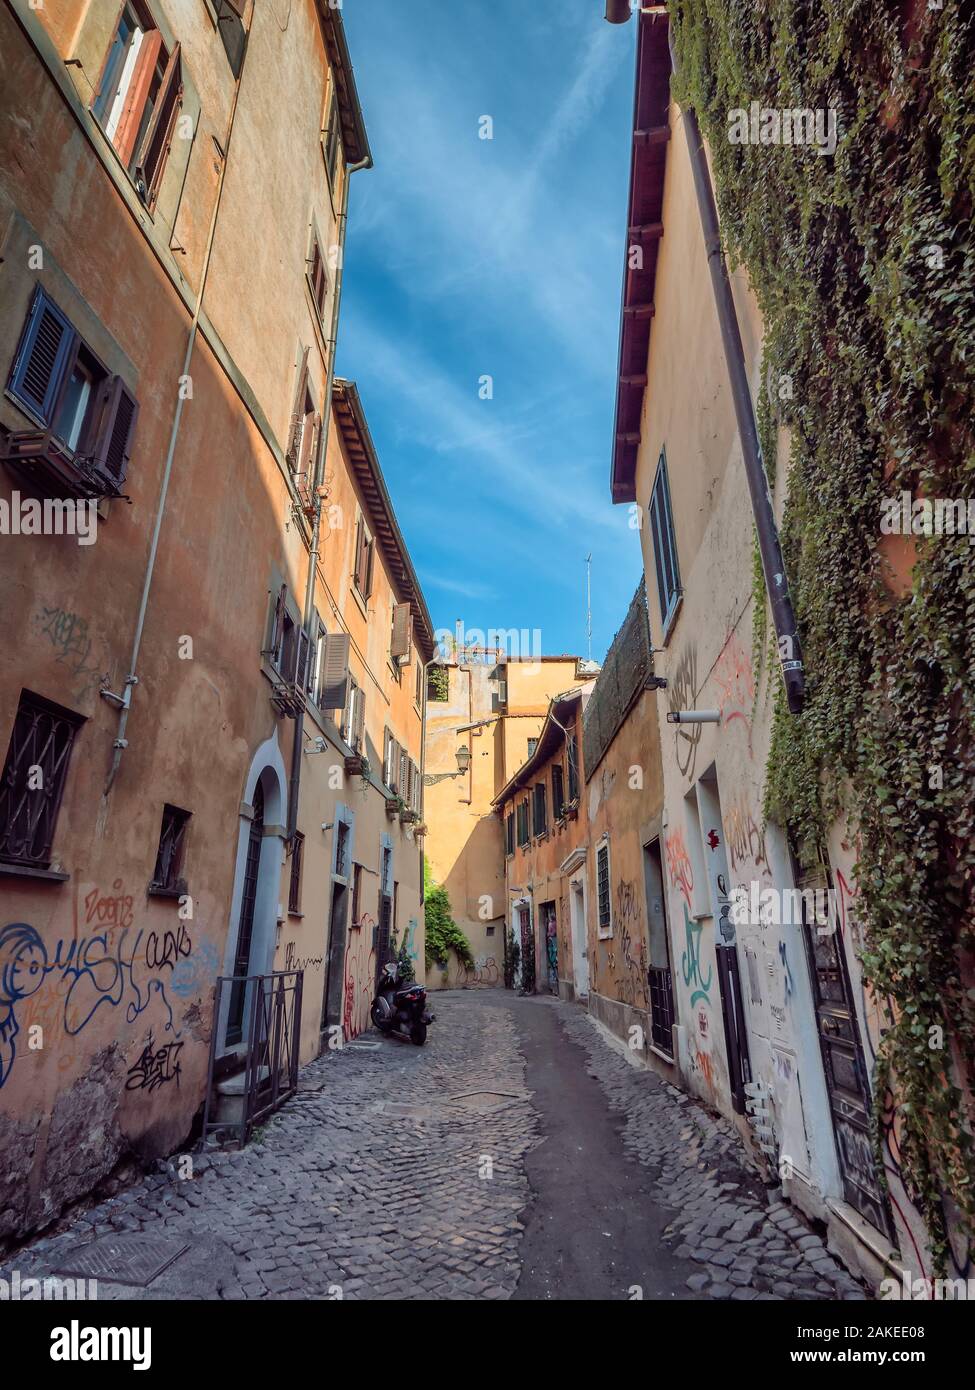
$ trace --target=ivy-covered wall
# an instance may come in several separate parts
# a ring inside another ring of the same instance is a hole
[[[791,0],[674,0],[670,8],[678,66],[674,99],[695,108],[709,148],[726,251],[749,275],[767,328],[760,419],[767,467],[774,469],[778,442],[788,440],[788,492],[782,539],[806,659],[808,704],[799,719],[778,708],[767,775],[766,814],[791,828],[801,860],[815,862],[837,815],[846,814],[856,834],[860,915],[865,932],[864,977],[889,1012],[874,1081],[879,1110],[895,1095],[902,1171],[941,1261],[945,1245],[945,1193],[971,1232],[975,1227],[972,1079],[975,1056],[975,891],[975,554],[968,535],[924,534],[925,508],[914,508],[910,536],[892,534],[886,498],[975,499],[975,266],[971,236],[975,177],[975,10],[950,0],[936,8],[916,0],[896,8],[877,0],[829,0],[801,7]],[[763,111],[820,111],[824,135],[835,119],[836,148],[774,143],[775,123]]]

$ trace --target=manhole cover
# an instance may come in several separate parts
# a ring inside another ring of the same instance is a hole
[[[55,1273],[89,1278],[141,1287],[146,1287],[189,1248],[188,1243],[135,1234],[106,1236],[67,1252],[63,1266]]]
[[[466,1093],[462,1093],[449,1097],[450,1102],[477,1111],[485,1111],[507,1105],[512,1101],[519,1100],[525,1098],[517,1094],[494,1091],[477,1091]]]

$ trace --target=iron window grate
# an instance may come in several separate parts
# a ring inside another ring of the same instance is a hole
[[[75,735],[83,722],[83,718],[25,690],[21,695],[0,783],[0,861],[44,869],[50,867],[52,843]]]

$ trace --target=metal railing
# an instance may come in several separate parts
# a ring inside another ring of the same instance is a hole
[[[298,1078],[303,970],[274,972],[264,975],[217,976],[207,1087],[202,1136],[204,1142],[217,1131],[235,1131],[240,1144],[246,1144],[253,1129],[296,1093]],[[226,1078],[242,1076],[241,1104],[232,1117],[220,1116],[214,1093],[219,1063],[226,1063],[227,1052],[218,1057],[218,1037],[226,1031],[224,1002],[239,990],[243,990],[243,1014],[245,1021],[242,1051],[232,1050],[243,1065],[223,1070]]]

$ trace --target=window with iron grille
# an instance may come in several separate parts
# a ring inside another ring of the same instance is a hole
[[[564,788],[564,772],[561,763],[556,763],[551,767],[552,785],[553,819],[557,821],[563,817],[565,803]]]
[[[578,743],[577,735],[574,731],[567,741],[568,785],[568,796],[570,802],[576,801],[579,794]]]
[[[358,864],[353,864],[353,884],[351,913],[352,917],[351,926],[359,925],[362,911],[361,902],[362,866]]]
[[[301,878],[302,874],[304,835],[296,831],[294,837],[291,856],[288,910],[290,914],[299,914],[301,910]]]
[[[186,884],[182,876],[185,841],[191,813],[169,804],[164,804],[163,814],[155,867],[150,887],[150,893],[169,893],[178,894],[186,891]]]
[[[666,455],[661,451],[657,475],[649,503],[649,519],[654,551],[655,570],[662,626],[665,634],[676,612],[681,593],[676,541],[670,497]]]
[[[50,868],[52,844],[74,739],[83,721],[82,717],[24,689],[21,695],[0,781],[0,861],[41,869]]]
[[[612,923],[609,842],[605,842],[597,849],[597,902],[599,937],[604,938],[612,936]]]
[[[348,875],[349,829],[348,824],[339,820],[336,825],[336,838],[335,875],[345,879]]]
[[[534,834],[539,835],[547,832],[547,811],[546,788],[545,783],[537,783],[533,789],[534,805],[533,824]]]

